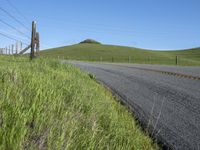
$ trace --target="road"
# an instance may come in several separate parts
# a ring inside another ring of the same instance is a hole
[[[118,95],[123,102],[129,107],[144,128],[147,128],[151,135],[157,139],[157,140],[171,149],[182,150],[200,150],[200,71],[200,67],[186,67],[166,66],[152,65],[122,64],[100,63],[72,62],[70,63],[79,67],[83,70],[95,75],[97,80],[98,80],[111,89],[114,93]],[[174,74],[166,74],[162,72],[171,72]],[[199,77],[199,78],[190,78],[190,76]],[[187,76],[181,76],[178,74],[185,75]]]

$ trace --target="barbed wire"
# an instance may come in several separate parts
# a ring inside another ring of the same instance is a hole
[[[11,14],[6,10],[1,7],[0,6],[0,10],[6,14],[11,18],[17,22],[19,24],[25,28],[29,31],[32,31],[30,29],[19,20],[14,16]]]

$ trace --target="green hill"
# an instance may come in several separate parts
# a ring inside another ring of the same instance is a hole
[[[200,64],[200,48],[191,49],[187,50],[169,51],[162,51],[148,50],[136,48],[120,46],[119,46],[96,44],[82,43],[84,44],[79,44],[68,46],[55,48],[42,51],[41,52],[42,56],[68,59],[73,60],[94,61],[118,62],[144,63],[149,64],[164,64],[175,65],[177,61],[179,65],[195,65],[199,66]],[[178,59],[176,62],[176,55]]]

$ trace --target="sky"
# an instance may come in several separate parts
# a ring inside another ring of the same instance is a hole
[[[88,38],[97,40],[104,44],[115,45],[121,45],[148,49],[165,50],[186,49],[200,46],[200,8],[200,0],[0,0],[0,8],[4,9],[23,24],[20,24],[11,18],[0,9],[0,21],[3,21],[23,32],[24,34],[19,33],[1,22],[0,23],[0,32],[13,37],[25,43],[30,43],[30,39],[24,36],[26,35],[30,37],[31,23],[33,20],[37,22],[37,30],[40,34],[41,44],[41,49],[64,46],[74,44]],[[12,44],[16,41],[4,37],[0,34],[0,48]]]

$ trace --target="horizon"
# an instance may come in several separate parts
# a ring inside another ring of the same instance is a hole
[[[100,2],[95,2],[88,0],[79,2],[78,0],[67,2],[63,0],[56,2],[33,0],[28,1],[22,0],[16,3],[14,0],[3,0],[1,7],[18,17],[26,26],[31,27],[31,21],[34,20],[37,22],[37,29],[40,33],[41,39],[41,48],[46,49],[71,45],[79,43],[79,42],[89,38],[99,41],[104,44],[109,45],[115,45],[133,47],[152,50],[180,50],[200,47],[200,30],[198,30],[200,24],[198,13],[199,15],[198,7],[200,3],[198,0],[193,0],[189,1],[185,0],[169,0],[166,2],[161,2],[158,0],[150,1],[144,0],[140,1],[136,0],[117,1],[111,0],[108,2],[104,0]],[[10,28],[0,23],[0,32],[1,32],[11,35],[28,43],[30,41],[13,31],[10,31]],[[0,12],[1,16],[0,19],[1,19],[14,26],[29,35],[31,34],[18,24],[14,22],[2,12]],[[14,42],[1,36],[0,37],[1,43],[0,48],[11,44]],[[31,5],[37,4],[37,7],[28,7]],[[13,5],[17,10],[13,9]]]

